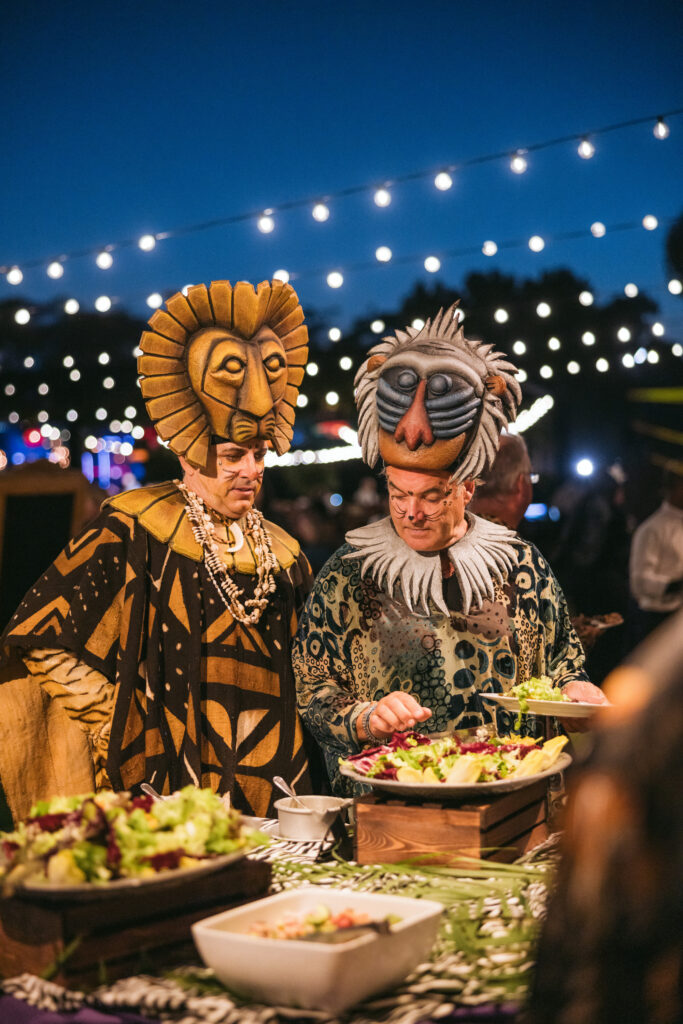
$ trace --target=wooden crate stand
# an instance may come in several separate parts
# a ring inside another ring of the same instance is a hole
[[[356,831],[355,838],[355,859],[361,864],[423,858],[431,863],[457,864],[459,855],[489,858],[504,861],[511,861],[546,838],[549,833],[546,817],[546,779],[491,799],[487,803],[480,800],[471,802],[421,801],[394,797],[378,793],[355,800]]]
[[[0,977],[10,977],[26,971],[39,974],[69,953],[53,980],[72,988],[99,984],[104,969],[108,980],[179,962],[194,952],[190,928],[197,920],[266,894],[270,884],[271,870],[269,863],[244,859],[207,873],[134,888],[96,892],[88,899],[24,893],[0,901]]]

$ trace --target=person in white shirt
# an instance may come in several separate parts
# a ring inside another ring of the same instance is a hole
[[[632,596],[637,606],[634,623],[637,639],[641,639],[672,613],[683,606],[683,475],[668,473],[664,482],[664,500],[658,509],[638,527],[633,536],[630,557],[630,587]]]

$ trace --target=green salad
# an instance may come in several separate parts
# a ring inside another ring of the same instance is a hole
[[[32,807],[29,817],[12,832],[0,833],[0,881],[6,890],[22,882],[59,886],[87,883],[102,884],[121,878],[150,878],[163,871],[192,867],[219,856],[247,850],[268,842],[267,838],[257,831],[242,827],[240,813],[225,808],[220,796],[210,790],[187,786],[166,799],[156,800],[149,796],[133,796],[127,792],[103,792],[42,800]]]
[[[529,712],[528,700],[536,700],[560,702],[566,702],[570,699],[564,695],[560,687],[555,686],[548,676],[533,677],[511,688],[507,695],[517,699],[519,703],[519,713],[515,722],[515,729],[521,729],[521,715]]]

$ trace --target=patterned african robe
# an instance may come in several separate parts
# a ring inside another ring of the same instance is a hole
[[[169,483],[128,492],[106,502],[99,517],[72,541],[27,595],[9,624],[0,644],[5,656],[15,649],[53,698],[61,697],[68,714],[87,730],[97,721],[97,737],[106,736],[104,770],[113,789],[131,789],[146,780],[164,794],[190,783],[232,793],[233,805],[247,814],[266,815],[273,805],[272,776],[279,773],[303,792],[310,792],[307,762],[296,705],[289,650],[300,607],[310,586],[310,568],[296,541],[272,523],[265,523],[278,561],[275,590],[257,626],[244,625],[231,616],[208,574],[177,488]],[[245,591],[242,601],[254,595],[255,557],[245,534],[245,546],[232,557],[233,580]],[[70,688],[74,664],[99,681],[90,701],[82,691],[76,703]],[[71,651],[69,670],[57,681],[58,655]],[[104,700],[108,713],[105,731],[101,727],[102,709],[94,706]]]
[[[342,557],[356,550],[345,543],[321,569],[302,615],[292,651],[299,707],[304,722],[322,749],[333,791],[341,796],[355,793],[356,786],[338,772],[338,759],[359,751],[354,721],[370,701],[377,701],[395,689],[409,692],[433,714],[419,729],[427,733],[470,728],[493,721],[493,714],[500,734],[512,732],[515,715],[482,702],[477,691],[502,693],[533,676],[548,674],[559,687],[573,679],[585,679],[583,649],[571,624],[563,594],[545,559],[533,545],[521,541],[516,547],[518,563],[502,585],[494,582],[495,599],[464,616],[453,578],[444,581],[444,595],[451,617],[436,613],[429,617],[410,612],[404,603],[389,596],[369,577],[362,578],[360,559]],[[524,731],[541,736],[543,723],[533,716],[526,716]]]

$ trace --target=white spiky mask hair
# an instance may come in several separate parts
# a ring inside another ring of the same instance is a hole
[[[364,460],[373,468],[381,456],[387,465],[416,470],[451,470],[454,482],[477,478],[489,469],[496,455],[500,432],[515,418],[522,392],[515,378],[516,367],[491,344],[465,338],[457,313],[458,302],[442,310],[420,329],[410,327],[384,339],[371,349],[355,377],[355,395],[359,418],[358,436]]]

